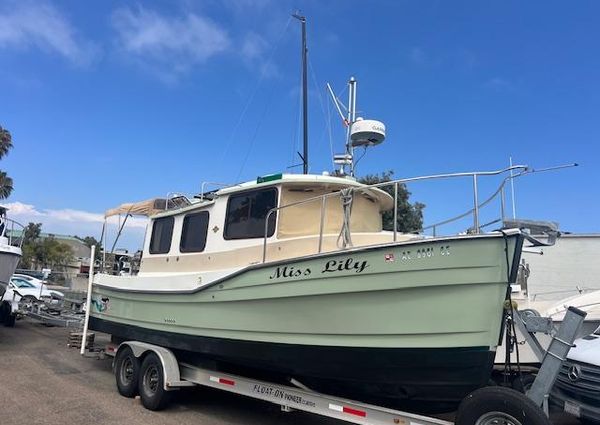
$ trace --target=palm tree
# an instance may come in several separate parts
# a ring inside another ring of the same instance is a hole
[[[9,197],[13,190],[13,182],[12,178],[8,176],[5,172],[1,171],[0,172],[0,199],[5,199]]]
[[[9,151],[12,147],[12,137],[9,131],[0,126],[0,159],[6,155],[7,155]]]

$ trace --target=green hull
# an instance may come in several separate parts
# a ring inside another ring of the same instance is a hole
[[[247,341],[323,346],[400,348],[496,347],[500,333],[503,305],[513,261],[519,261],[521,235],[515,234],[504,238],[501,234],[438,239],[358,249],[277,263],[252,266],[230,277],[195,291],[162,293],[132,292],[94,285],[91,316],[106,321],[169,333]]]

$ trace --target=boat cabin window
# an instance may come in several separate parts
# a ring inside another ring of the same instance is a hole
[[[154,220],[151,237],[149,250],[150,254],[161,254],[168,253],[170,249],[174,223],[174,219],[171,215],[170,217],[163,217]]]
[[[183,222],[182,233],[180,243],[180,252],[201,252],[205,250],[209,220],[209,211],[201,211],[201,212],[185,215]]]
[[[278,193],[276,188],[259,189],[229,196],[224,234],[224,239],[236,239],[259,238],[264,237],[266,216],[271,209],[277,207]],[[273,236],[275,229],[276,217],[277,213],[273,211],[269,220],[267,236]]]

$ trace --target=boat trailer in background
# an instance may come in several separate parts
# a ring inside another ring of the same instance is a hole
[[[81,328],[84,318],[85,299],[82,292],[68,294],[58,305],[45,303],[40,301],[26,304],[27,305],[20,305],[18,313],[49,326],[77,328]]]
[[[126,341],[118,345],[109,345],[104,353],[115,357],[113,364],[118,389],[121,395],[132,397],[139,393],[143,406],[151,410],[159,410],[166,407],[174,391],[180,388],[199,385],[211,387],[276,404],[285,412],[300,410],[352,423],[370,425],[396,424],[407,425],[452,425],[452,422],[428,416],[400,411],[319,393],[311,390],[295,380],[291,380],[292,386],[277,384],[203,368],[178,361],[172,351],[166,348],[138,341]],[[527,395],[503,386],[484,387],[471,393],[460,403],[454,422],[458,425],[487,425],[499,423],[507,423],[513,425],[549,425],[548,410],[548,396],[564,360],[586,315],[583,311],[570,307],[560,328],[545,352],[537,341],[534,332],[549,331],[547,323],[539,318],[531,319],[513,309],[513,319],[516,325],[536,349],[542,365]]]

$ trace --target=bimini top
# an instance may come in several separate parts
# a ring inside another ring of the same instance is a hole
[[[175,208],[179,208],[190,205],[190,201],[184,196],[180,196],[169,199],[161,198],[154,198],[143,201],[132,203],[125,203],[115,208],[110,209],[105,212],[105,218],[117,215],[132,215],[149,216]]]

